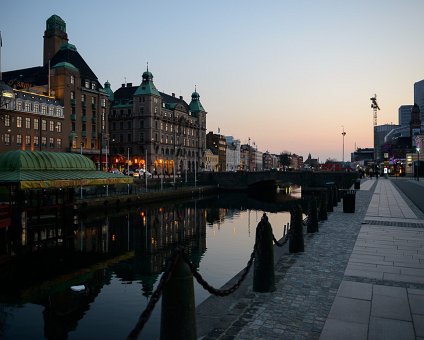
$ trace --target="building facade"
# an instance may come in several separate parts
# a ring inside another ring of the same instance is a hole
[[[227,163],[226,159],[227,157],[227,145],[226,140],[224,136],[219,134],[214,134],[211,130],[206,136],[206,144],[207,148],[211,150],[213,153],[218,155],[218,169],[215,171],[227,171],[226,165]]]
[[[186,103],[181,96],[169,95],[158,91],[153,82],[153,74],[147,70],[142,76],[142,83],[138,86],[133,86],[132,83],[122,84],[121,88],[112,93],[110,89],[110,84],[105,84],[105,89],[109,92],[111,103],[109,114],[109,132],[110,138],[109,143],[111,162],[117,164],[128,162],[134,168],[144,168],[156,175],[164,175],[179,174],[186,171],[191,172],[198,171],[204,168],[204,153],[206,149],[206,112],[200,102],[200,97],[196,90],[192,93],[190,105]]]
[[[54,139],[54,149],[60,151],[82,153],[90,157],[97,162],[99,169],[104,158],[108,127],[107,117],[108,103],[108,95],[99,82],[96,76],[78,52],[75,46],[69,43],[66,31],[66,24],[58,15],[53,15],[46,22],[46,29],[44,33],[43,60],[43,66],[38,66],[25,69],[15,70],[3,73],[3,80],[13,89],[32,96],[44,96],[46,103],[56,101],[63,107],[63,117],[46,118],[47,129],[43,130],[43,119],[40,120],[41,130],[50,132],[50,121],[53,120],[55,125],[62,123],[61,128],[56,128],[55,134],[50,135],[42,132],[38,137],[41,138],[41,147],[43,147],[43,137],[47,138],[45,145],[48,149],[50,142],[50,137]],[[37,148],[37,131],[32,131],[30,148]],[[24,111],[32,113],[36,119],[37,113],[38,115],[36,102],[28,111],[24,106]],[[36,130],[37,123],[33,120],[31,129]],[[60,147],[56,140],[61,139]],[[32,106],[27,100],[25,105]],[[15,112],[21,112],[17,106]],[[38,108],[42,111],[42,106]]]
[[[1,138],[0,145],[0,152],[16,150],[23,150],[54,151],[59,152],[63,150],[63,131],[65,119],[64,116],[64,108],[60,101],[53,97],[33,92],[24,91],[14,89],[14,98],[2,108],[2,116],[3,124],[0,124],[0,134]]]
[[[398,115],[399,125],[403,127],[404,126],[409,126],[409,125],[411,118],[411,111],[413,107],[413,105],[403,105],[399,107],[398,111]]]
[[[225,136],[226,144],[227,144],[226,155],[226,167],[227,171],[236,171],[240,169],[240,140],[236,139],[235,140],[233,136]]]

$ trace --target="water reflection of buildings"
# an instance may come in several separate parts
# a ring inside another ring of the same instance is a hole
[[[3,258],[0,269],[1,286],[0,301],[13,301],[20,304],[31,303],[42,305],[45,309],[43,313],[46,338],[64,339],[70,331],[76,329],[78,322],[96,299],[103,286],[109,284],[113,274],[123,282],[140,282],[143,288],[143,295],[147,296],[151,294],[168,258],[177,246],[182,245],[187,249],[194,264],[198,267],[206,248],[206,215],[203,209],[198,210],[192,201],[189,205],[174,205],[170,208],[158,207],[148,207],[134,211],[114,211],[102,216],[75,216],[64,213],[36,216],[34,212],[23,211],[17,224],[9,227],[0,241]],[[88,288],[83,294],[76,295],[70,291],[70,285],[83,284]]]

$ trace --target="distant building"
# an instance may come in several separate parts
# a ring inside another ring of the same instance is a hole
[[[312,158],[310,153],[309,152],[308,157],[303,163],[305,169],[312,169],[314,170],[319,169],[320,164],[319,163],[319,159],[314,159]]]
[[[382,151],[381,149],[385,142],[385,136],[394,129],[399,128],[399,125],[393,124],[383,124],[385,125],[380,125],[374,126],[374,161],[379,161],[383,160],[383,156]]]
[[[355,162],[360,163],[363,165],[367,165],[368,162],[372,162],[374,159],[374,149],[372,148],[358,148],[357,150],[351,153],[351,162]]]
[[[290,167],[294,170],[299,170],[304,168],[303,156],[302,156],[296,154],[292,154],[291,156]]]
[[[205,160],[205,166],[203,170],[206,171],[212,172],[214,171],[218,171],[219,161],[219,159],[218,154],[214,154],[210,149],[206,149],[204,158]]]
[[[218,156],[218,163],[219,161],[218,167],[215,171],[227,171],[226,166],[226,153],[227,145],[226,140],[224,136],[219,134],[214,134],[211,130],[206,136],[206,147],[210,149],[211,150],[213,154],[217,154]]]
[[[206,112],[200,102],[200,96],[196,90],[192,93],[191,102],[187,105],[182,96],[176,97],[174,93],[170,95],[157,91],[153,81],[153,74],[147,69],[142,76],[142,81],[140,85],[134,86],[130,83],[124,84],[113,93],[111,109],[109,113],[110,141],[111,158],[119,163],[120,155],[128,158],[133,167],[144,167],[146,163],[149,171],[158,174],[167,174],[176,173],[200,171],[204,166],[204,154],[206,147]]]
[[[421,122],[424,122],[424,80],[420,80],[422,81],[415,82],[414,85],[414,103],[415,103],[419,106],[421,115],[420,118]]]
[[[399,107],[398,112],[398,118],[399,122],[398,122],[401,127],[406,126],[410,127],[409,126],[411,118],[411,111],[413,107],[413,105],[403,105]]]
[[[236,139],[235,140],[233,136],[225,136],[226,144],[227,144],[226,153],[226,167],[227,171],[236,171],[240,169],[240,140]]]
[[[278,169],[280,164],[278,155],[272,154],[267,151],[263,153],[263,170],[267,170]]]

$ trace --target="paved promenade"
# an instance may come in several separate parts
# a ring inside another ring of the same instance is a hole
[[[251,287],[251,277],[247,279],[236,296],[225,298],[210,297],[198,309],[198,336],[203,339],[322,339],[424,339],[424,214],[416,206],[424,206],[424,183],[406,179],[382,179],[376,180],[363,180],[356,196],[356,210],[354,214],[344,213],[340,202],[329,215],[328,220],[321,223],[319,232],[305,237],[305,253],[289,254],[286,248],[276,252],[276,291],[272,293],[253,293]],[[218,307],[225,305],[224,310]],[[411,199],[418,202],[414,204]]]

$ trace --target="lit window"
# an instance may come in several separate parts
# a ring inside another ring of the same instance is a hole
[[[41,129],[44,131],[46,131],[47,127],[47,122],[46,120],[42,120],[41,123]]]
[[[49,129],[52,133],[54,130],[54,121],[50,121],[49,124]]]
[[[18,116],[16,119],[16,127],[18,128],[22,128],[22,117]]]
[[[57,122],[56,127],[56,129],[58,133],[62,132],[62,123],[61,122]]]
[[[54,107],[49,107],[49,115],[53,116],[54,114]]]
[[[70,77],[70,83],[73,84],[74,84],[75,80],[74,76],[72,74]]]
[[[34,104],[34,111],[35,113],[39,113],[39,104]]]
[[[42,105],[42,109],[41,113],[45,115],[47,112],[47,107],[44,105]]]
[[[10,145],[10,134],[6,133],[4,136],[4,142],[6,145]]]
[[[70,95],[71,100],[75,99],[75,94],[73,90],[72,92],[71,90]]]
[[[34,130],[38,130],[39,128],[39,121],[38,119],[34,119],[33,122],[33,124]]]
[[[30,129],[31,127],[31,120],[28,116],[26,119],[25,117],[25,125],[26,129]]]
[[[30,112],[31,110],[31,103],[27,102],[25,102],[25,110],[26,112]]]
[[[16,137],[17,146],[18,145],[22,145],[22,135],[18,134]]]
[[[57,148],[61,148],[62,142],[62,140],[58,138],[57,140],[56,138],[56,142]]]
[[[90,82],[87,80],[85,80],[85,87],[88,88],[90,87]]]
[[[39,144],[39,137],[38,136],[34,136],[34,146],[38,146]]]
[[[92,90],[95,90],[96,88],[96,83],[94,82],[92,82],[91,87]]]
[[[41,140],[42,142],[42,146],[46,146],[47,144],[47,139],[44,135]]]
[[[22,102],[21,101],[17,101],[16,104],[16,109],[17,111],[21,111],[22,109]]]
[[[25,142],[26,146],[30,146],[31,144],[31,136],[27,135],[26,137],[25,135]]]
[[[49,147],[53,148],[54,146],[54,139],[55,138],[51,137],[49,139]]]
[[[82,102],[85,102],[86,98],[85,99],[85,94],[82,94],[81,99]]]
[[[10,116],[9,114],[5,114],[4,118],[4,122],[5,126],[8,126],[9,128],[10,124]]]

